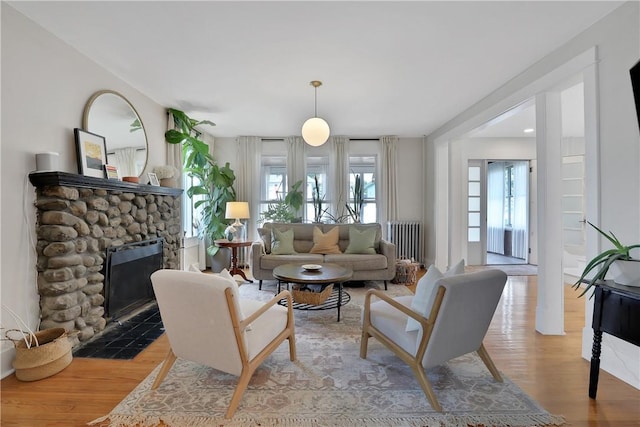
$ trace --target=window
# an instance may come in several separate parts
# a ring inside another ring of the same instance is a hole
[[[261,213],[267,210],[269,204],[280,203],[286,194],[288,187],[287,175],[286,156],[267,155],[261,157],[261,173],[260,203],[259,212]]]
[[[360,217],[362,223],[373,223],[377,222],[377,214],[376,191],[375,179],[376,175],[376,156],[359,155],[361,156],[349,156],[349,201],[352,209],[354,205],[354,196],[353,191],[355,184],[357,175],[361,175],[363,191],[363,205]]]
[[[476,166],[469,166],[468,171],[468,242],[480,242],[480,171],[480,167]]]
[[[184,214],[182,222],[185,238],[198,237],[199,231],[201,213],[201,209],[195,207],[197,202],[204,199],[204,195],[194,195],[193,197],[189,197],[185,194],[192,186],[201,184],[200,183],[199,179],[190,176],[183,169],[182,178],[182,188],[186,191],[182,198],[183,210]],[[195,137],[202,137],[201,133],[195,131]]]
[[[513,223],[514,214],[515,210],[515,202],[514,193],[515,186],[514,167],[515,166],[512,165],[505,167],[504,172],[505,189],[504,190],[505,197],[504,204],[504,227],[511,227]]]
[[[329,196],[328,191],[328,177],[329,159],[325,156],[308,156],[306,171],[305,210],[304,214],[307,221],[318,222],[322,222],[327,220],[331,213],[330,205],[332,201]],[[314,205],[314,192],[317,180],[320,200],[318,206]]]

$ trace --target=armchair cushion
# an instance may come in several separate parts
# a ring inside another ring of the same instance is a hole
[[[434,302],[437,290],[436,283],[441,277],[450,277],[455,275],[464,273],[464,258],[443,274],[439,270],[436,266],[432,265],[428,268],[427,273],[417,282],[415,295],[410,306],[412,310],[420,314],[424,317],[428,317]],[[415,319],[408,317],[406,327],[407,332],[419,329],[419,324]]]
[[[260,316],[258,321],[252,322],[245,330],[244,338],[249,359],[252,359],[272,341],[276,338],[279,333],[287,327],[287,307],[276,304]],[[264,305],[264,302],[242,298],[238,300],[242,318],[241,320],[250,316]]]
[[[319,254],[340,254],[342,253],[338,245],[339,237],[339,231],[338,227],[334,227],[325,233],[317,226],[313,228],[313,246],[309,252]]]
[[[271,244],[271,253],[275,255],[289,255],[297,253],[294,249],[293,242],[294,237],[294,233],[293,229],[289,229],[285,231],[280,230],[272,227]]]
[[[418,330],[405,331],[407,320],[411,318],[382,299],[370,304],[371,320],[371,324],[391,339],[406,351],[411,354],[415,354],[417,350],[418,334]],[[398,302],[409,308],[415,296],[409,295],[393,298]]]

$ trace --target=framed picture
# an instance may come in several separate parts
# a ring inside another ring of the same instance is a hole
[[[78,169],[79,174],[95,177],[104,178],[105,174],[104,166],[107,162],[105,137],[88,132],[78,128],[74,128],[74,134],[75,138]]]
[[[104,166],[106,174],[107,179],[111,179],[118,180],[120,179],[118,168],[114,165],[105,164]]]
[[[159,180],[158,179],[156,173],[148,173],[149,183],[150,185],[155,186],[160,186]]]

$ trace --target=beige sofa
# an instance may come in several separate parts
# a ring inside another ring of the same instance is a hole
[[[384,281],[386,290],[388,281],[394,278],[395,274],[396,248],[394,244],[381,238],[381,224],[317,224],[295,223],[265,223],[258,231],[261,238],[252,244],[250,267],[254,279],[259,280],[260,288],[263,280],[273,280],[272,270],[279,265],[290,263],[312,264],[333,263],[350,267],[353,271],[352,281],[376,280]],[[314,245],[314,230],[315,226],[323,233],[329,233],[334,227],[338,227],[339,233],[338,247],[341,253],[310,253]],[[376,253],[345,253],[349,245],[350,228],[353,227],[359,232],[376,233],[373,245]],[[273,229],[289,233],[293,229],[293,248],[296,253],[288,254],[272,254],[272,243]]]

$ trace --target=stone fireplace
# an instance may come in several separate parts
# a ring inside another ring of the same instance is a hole
[[[107,252],[119,247],[147,246],[149,242],[161,240],[161,267],[177,269],[180,265],[179,254],[181,239],[181,189],[143,185],[59,172],[40,172],[29,174],[30,181],[36,188],[37,279],[40,298],[41,329],[63,326],[67,331],[77,331],[78,341],[86,341],[104,329],[110,318],[105,313],[105,283]]]

